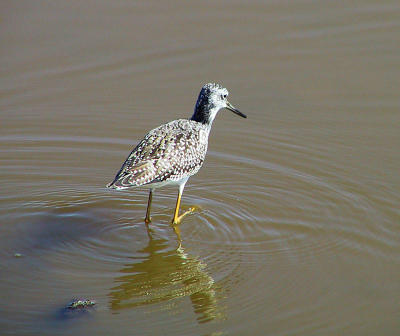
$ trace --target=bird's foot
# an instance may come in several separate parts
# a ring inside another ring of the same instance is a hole
[[[191,214],[197,211],[198,210],[200,210],[200,207],[196,206],[193,206],[190,208],[182,214],[176,218],[173,219],[171,224],[174,226],[181,224],[182,221],[186,216]]]
[[[188,215],[189,215],[200,209],[200,207],[196,206],[194,206],[190,208],[181,215],[176,218],[173,218],[171,225],[173,227],[174,231],[177,236],[179,242],[179,246],[181,246],[181,239],[180,228],[179,226],[184,218]]]

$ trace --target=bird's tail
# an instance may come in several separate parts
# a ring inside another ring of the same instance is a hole
[[[120,190],[129,189],[127,188],[132,187],[132,185],[125,185],[120,182],[122,182],[120,178],[116,178],[114,181],[106,185],[106,187],[110,189]]]
[[[112,189],[119,190],[126,189],[126,187],[123,187],[115,184],[116,181],[114,181],[106,185],[107,188]]]

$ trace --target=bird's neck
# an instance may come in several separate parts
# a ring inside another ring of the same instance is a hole
[[[197,107],[197,105],[192,116],[190,120],[192,120],[201,123],[210,127],[211,127],[212,124],[217,113],[219,109],[217,108],[210,108],[212,109],[207,108]]]

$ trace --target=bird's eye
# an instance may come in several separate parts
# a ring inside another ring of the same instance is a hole
[[[224,100],[228,97],[226,96],[228,95],[224,94],[222,96],[221,94],[221,99]]]

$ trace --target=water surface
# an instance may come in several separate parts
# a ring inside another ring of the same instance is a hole
[[[400,6],[397,1],[377,1],[321,3],[302,0],[291,2],[203,2],[195,4],[120,1],[108,2],[4,2],[1,7],[0,96],[0,216],[0,331],[5,335],[97,334],[102,335],[397,335],[399,328],[400,272],[399,81],[400,75],[399,22]],[[149,232],[143,222],[148,192],[145,188],[119,192],[105,189],[130,151],[149,129],[171,120],[190,116],[200,87],[208,81],[218,81],[230,90],[230,101],[249,116],[244,120],[227,111],[221,111],[214,122],[207,159],[202,170],[187,183],[182,202],[182,211],[196,205],[200,209],[185,219],[181,227],[183,241],[181,248],[170,225],[177,188],[157,189],[153,201],[153,220]],[[60,309],[76,297],[97,300],[95,311],[68,319],[61,317]]]

